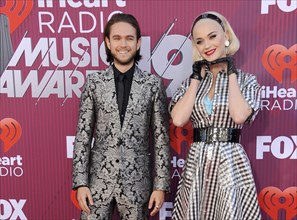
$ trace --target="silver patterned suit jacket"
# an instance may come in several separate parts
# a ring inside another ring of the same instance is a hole
[[[153,189],[169,191],[170,183],[169,130],[169,119],[166,96],[161,79],[155,75],[141,71],[136,65],[134,74],[128,104],[122,129],[120,123],[120,118],[118,109],[113,69],[114,68],[110,67],[103,71],[93,73],[88,75],[81,97],[78,126],[74,146],[73,169],[73,188],[84,185],[90,188],[94,201],[103,201],[109,197],[113,190],[118,177],[123,184],[125,196],[133,203],[143,203],[147,202]],[[149,139],[153,142],[154,149],[151,153]],[[94,136],[93,148],[91,145]]]

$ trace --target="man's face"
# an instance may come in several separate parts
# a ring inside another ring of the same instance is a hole
[[[111,52],[112,55],[114,59],[114,63],[115,65],[119,70],[124,69],[126,70],[133,66],[134,62],[134,58],[138,49],[140,48],[140,39],[137,40],[136,30],[133,26],[128,23],[124,22],[119,22],[117,23],[116,23],[111,26],[109,39],[105,38],[106,43]]]

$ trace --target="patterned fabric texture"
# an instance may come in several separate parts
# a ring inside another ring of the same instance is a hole
[[[261,219],[260,211],[257,198],[257,194],[249,160],[241,144],[237,143],[219,142],[215,142],[208,144],[201,142],[195,142],[191,145],[179,184],[175,200],[172,220],[257,220]],[[203,101],[210,89],[213,81],[213,74],[207,70],[207,74],[200,84],[197,94],[196,100],[191,118],[192,124],[194,128],[214,127],[229,128],[236,128],[240,129],[244,126],[235,124],[230,115],[228,109],[228,75],[222,70],[217,75],[211,115],[208,115]],[[254,75],[245,73],[238,69],[238,74],[237,78],[242,94],[253,110],[253,114],[248,119],[245,123],[251,123],[255,118],[259,110],[260,104],[260,87]],[[186,79],[178,89],[172,98],[169,108],[171,110],[179,99],[183,97],[190,84],[190,79]]]
[[[119,113],[117,103],[113,69],[110,67],[103,71],[89,74],[82,92],[81,99],[78,124],[74,147],[73,168],[73,189],[84,185],[90,188],[95,205],[101,203],[109,199],[116,192],[120,193],[121,198],[125,198],[132,204],[143,204],[148,202],[151,193],[153,189],[157,189],[169,192],[170,182],[169,132],[169,116],[167,106],[166,94],[160,78],[152,74],[141,71],[136,65],[130,95],[123,126],[121,128]],[[94,136],[93,148],[90,146]],[[93,216],[96,210],[91,209]],[[155,168],[151,173],[151,167]],[[122,189],[114,189],[119,186]],[[149,140],[153,140],[151,144]],[[153,149],[149,147],[153,145]]]

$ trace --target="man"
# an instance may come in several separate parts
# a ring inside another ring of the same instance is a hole
[[[141,58],[140,52],[141,38],[140,28],[137,21],[131,14],[114,14],[105,26],[104,38],[107,60],[111,65],[105,70],[88,75],[81,97],[78,125],[74,148],[73,169],[73,188],[77,190],[77,198],[82,211],[81,219],[110,219],[116,205],[121,219],[148,219],[149,208],[151,210],[150,215],[154,216],[159,210],[164,202],[165,192],[169,192],[170,168],[168,124],[169,118],[167,111],[166,97],[161,78],[141,70],[136,65]],[[154,149],[150,149],[149,139],[154,143]],[[92,138],[94,138],[93,146],[91,147]]]

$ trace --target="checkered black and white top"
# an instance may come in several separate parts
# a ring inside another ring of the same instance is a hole
[[[205,142],[194,142],[190,148],[185,166],[184,165],[182,176],[179,182],[178,190],[176,195],[172,219],[177,220],[256,220],[261,219],[254,180],[249,160],[241,144],[237,143],[223,142],[214,142],[206,144]],[[222,70],[217,75],[213,102],[212,113],[208,115],[203,101],[209,92],[213,81],[213,74],[207,70],[207,74],[200,84],[196,97],[194,108],[191,117],[192,124],[194,128],[216,127],[225,128],[234,128],[241,129],[243,125],[236,124],[232,119],[229,113],[228,106],[228,75]],[[260,107],[260,87],[255,76],[238,70],[237,78],[242,94],[253,110],[253,114],[248,119],[245,123],[250,123],[255,119]],[[190,79],[186,79],[177,90],[170,103],[169,107],[170,111],[178,101],[185,93],[189,87],[190,83]]]

